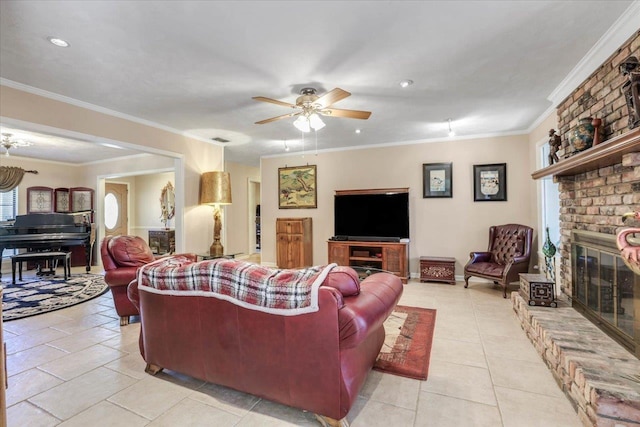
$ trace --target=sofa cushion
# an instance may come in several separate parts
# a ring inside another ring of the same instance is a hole
[[[497,278],[502,277],[505,267],[506,266],[490,262],[478,262],[466,266],[465,270],[465,274],[492,276]]]
[[[144,239],[138,236],[133,236],[124,235],[113,237],[108,244],[108,249],[111,256],[117,265],[123,267],[139,267],[155,260],[154,255]]]

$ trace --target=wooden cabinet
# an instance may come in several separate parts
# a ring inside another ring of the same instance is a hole
[[[154,254],[160,254],[175,253],[175,230],[162,229],[164,230],[149,230],[148,234],[149,246]]]
[[[328,259],[329,263],[336,263],[339,265],[357,267],[365,267],[384,270],[400,277],[403,283],[407,283],[409,276],[408,265],[409,267],[409,259],[408,242],[371,242],[349,241],[328,241]]]
[[[279,268],[298,268],[312,266],[313,262],[312,249],[312,218],[277,218],[276,225],[276,240],[277,264]]]

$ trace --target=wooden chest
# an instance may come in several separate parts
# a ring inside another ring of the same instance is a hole
[[[148,233],[149,245],[153,253],[162,255],[167,253],[171,254],[175,252],[175,230],[171,229],[171,230],[166,229],[164,230],[149,230]]]
[[[455,258],[447,257],[420,257],[420,282],[430,281],[445,282],[455,285]]]
[[[520,274],[520,288],[519,292],[522,297],[530,306],[536,306],[534,305],[557,307],[557,304],[555,294],[555,285],[554,281],[546,278],[546,276],[539,274]]]

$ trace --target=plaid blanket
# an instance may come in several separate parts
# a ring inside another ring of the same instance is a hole
[[[299,269],[274,269],[238,260],[219,259],[194,262],[184,257],[177,256],[159,259],[140,268],[138,274],[138,287],[150,292],[178,296],[198,296],[213,297],[225,300],[246,308],[281,315],[295,315],[318,311],[318,289],[325,279],[327,275],[336,264]]]

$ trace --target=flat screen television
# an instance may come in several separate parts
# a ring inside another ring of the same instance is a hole
[[[339,240],[397,241],[409,238],[409,192],[396,192],[394,193],[366,194],[336,194],[334,202],[334,216],[335,232],[334,239]]]

